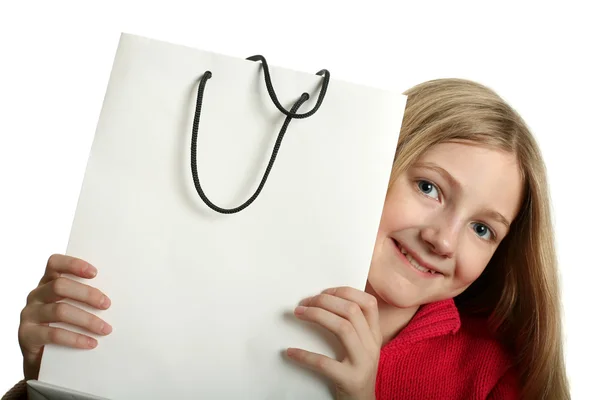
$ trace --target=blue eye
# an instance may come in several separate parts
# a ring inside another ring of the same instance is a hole
[[[486,225],[479,223],[473,223],[473,227],[476,234],[482,238],[486,240],[491,240],[492,238],[492,231]]]
[[[419,180],[418,183],[419,190],[426,195],[435,199],[439,199],[439,194],[438,190],[434,184],[428,181],[423,180]]]

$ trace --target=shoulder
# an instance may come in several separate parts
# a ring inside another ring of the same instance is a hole
[[[517,370],[510,353],[488,328],[487,319],[477,319],[461,315],[451,300],[423,306],[406,328],[392,341],[382,349],[378,374],[378,398],[385,399],[412,398],[408,395],[403,397],[398,394],[399,387],[404,394],[419,393],[423,398],[450,399],[501,399],[505,400],[518,398],[519,387]]]
[[[487,396],[487,400],[516,400],[520,398],[520,387],[518,374],[515,367],[510,367],[500,378],[495,384]]]
[[[519,386],[517,369],[515,364],[513,355],[491,331],[485,319],[481,319],[461,316],[461,328],[453,339],[460,343],[460,355],[461,363],[470,373],[473,378],[473,384],[490,398],[512,399],[517,397]]]

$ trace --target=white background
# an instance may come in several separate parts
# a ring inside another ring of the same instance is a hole
[[[18,317],[27,295],[38,283],[49,255],[64,252],[88,156],[120,33],[124,31],[243,58],[255,54],[265,55],[270,64],[311,72],[327,67],[335,78],[402,91],[419,82],[440,77],[461,77],[481,82],[494,89],[523,115],[539,141],[548,166],[556,228],[563,293],[566,358],[573,399],[598,399],[597,372],[600,348],[595,338],[598,312],[593,295],[598,292],[600,265],[598,254],[598,159],[600,94],[600,27],[595,2],[497,2],[490,6],[481,2],[410,2],[288,1],[196,1],[186,2],[96,1],[0,2],[0,395],[22,378],[21,356],[17,340]]]

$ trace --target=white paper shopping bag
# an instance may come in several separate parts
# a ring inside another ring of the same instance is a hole
[[[268,66],[272,85],[265,83],[266,64],[260,58],[240,59],[123,33],[119,43],[78,202],[67,253],[93,263],[101,273],[90,283],[108,294],[113,303],[109,311],[92,311],[114,326],[113,334],[99,338],[98,348],[88,351],[49,346],[45,349],[36,391],[50,399],[61,398],[51,393],[65,393],[63,398],[152,399],[331,399],[329,383],[286,359],[285,348],[298,347],[336,357],[340,349],[334,336],[294,318],[291,313],[299,301],[326,288],[343,285],[364,288],[387,187],[406,100],[403,94],[340,81],[322,71],[318,74]],[[249,206],[232,213],[222,212],[250,201]],[[252,199],[268,169],[269,173],[260,193]],[[279,149],[273,162],[273,146]]]

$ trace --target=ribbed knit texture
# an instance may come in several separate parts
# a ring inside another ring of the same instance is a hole
[[[399,335],[382,348],[376,387],[377,400],[514,400],[518,399],[518,379],[509,357],[489,332],[484,321],[460,317],[453,300],[446,300],[423,306]],[[27,400],[26,381],[21,381],[2,398],[2,400]]]
[[[1,400],[27,400],[28,398],[27,393],[27,389],[26,380],[20,381],[3,396]]]
[[[423,306],[404,329],[395,338],[382,348],[376,387],[377,400],[431,399],[438,400],[494,399],[518,399],[518,382],[509,357],[487,329],[484,321],[465,318],[461,318],[452,299]]]

